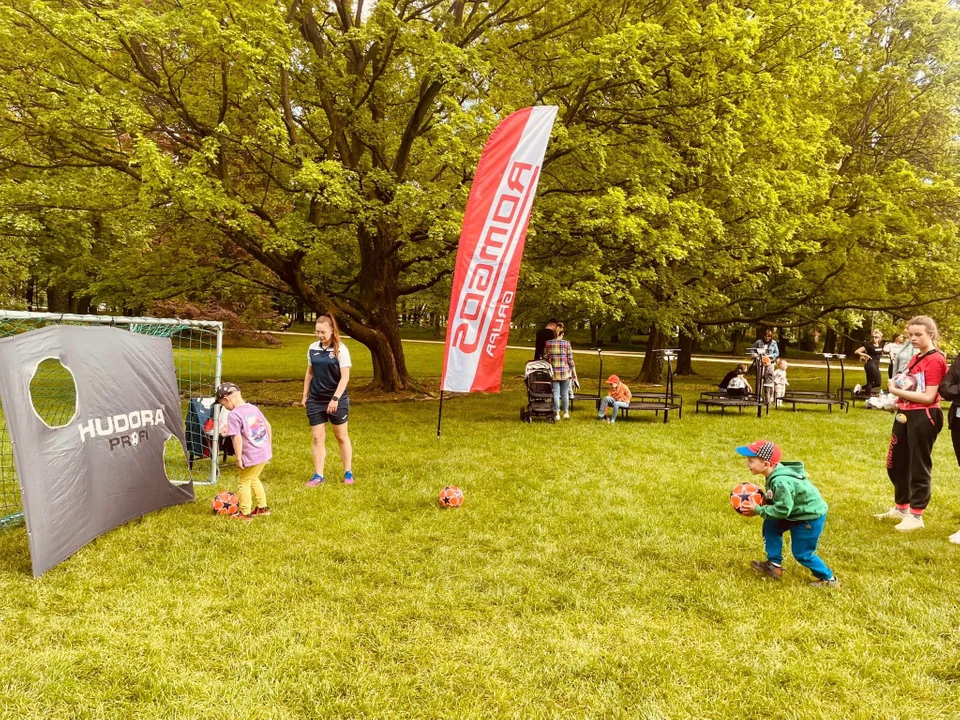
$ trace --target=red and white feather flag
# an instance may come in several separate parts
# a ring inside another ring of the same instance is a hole
[[[525,237],[545,151],[557,112],[556,106],[526,108],[511,114],[493,132],[482,153],[467,203],[457,257],[450,303],[441,389],[454,392],[478,392],[499,391]]]

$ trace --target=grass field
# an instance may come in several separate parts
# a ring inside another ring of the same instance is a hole
[[[262,400],[275,430],[275,459],[264,475],[273,515],[248,525],[210,516],[208,501],[218,488],[197,488],[198,503],[164,510],[108,533],[38,580],[30,578],[25,528],[0,531],[0,718],[903,718],[957,718],[960,710],[960,549],[945,540],[960,524],[960,476],[945,432],[936,449],[933,498],[925,530],[905,536],[870,517],[892,501],[883,463],[892,417],[872,412],[778,411],[759,421],[754,415],[694,415],[692,399],[727,368],[719,364],[697,368],[710,376],[681,381],[689,407],[665,426],[646,413],[614,426],[596,423],[585,405],[559,426],[518,422],[523,392],[457,398],[444,405],[443,441],[435,440],[436,401],[355,403],[351,416],[357,486],[305,487],[311,472],[309,434],[301,409],[281,406],[302,376],[307,338],[291,338],[282,350],[228,350],[224,377],[252,387],[248,400]],[[840,590],[809,589],[807,572],[788,559],[783,583],[762,580],[748,566],[762,555],[759,520],[737,517],[726,501],[730,486],[750,476],[731,448],[761,435],[779,440],[788,459],[803,459],[831,507],[820,553],[843,580]],[[439,376],[440,345],[408,346],[410,367],[419,377]],[[453,512],[436,508],[436,492],[452,482],[465,489],[465,506]],[[527,354],[510,352],[505,375],[513,388]],[[636,374],[635,359],[604,363],[604,373]],[[358,384],[369,375],[369,359],[354,346]],[[798,386],[816,386],[819,370],[806,370],[791,377]],[[327,475],[341,475],[331,441]],[[597,377],[586,357],[580,375]],[[236,485],[230,468],[222,485]]]

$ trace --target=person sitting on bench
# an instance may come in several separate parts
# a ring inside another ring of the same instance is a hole
[[[741,363],[737,370],[737,374],[729,380],[726,388],[727,396],[732,397],[746,397],[754,392],[745,375],[746,369]]]
[[[622,383],[617,375],[612,375],[607,379],[607,384],[611,386],[609,395],[605,397],[600,406],[598,414],[598,420],[608,420],[605,416],[607,407],[611,407],[611,416],[608,421],[615,424],[618,413],[620,409],[628,408],[632,396],[628,387]]]
[[[748,367],[748,365],[744,363],[739,363],[737,367],[727,373],[719,383],[719,390],[727,390],[730,382],[736,376],[745,374]]]

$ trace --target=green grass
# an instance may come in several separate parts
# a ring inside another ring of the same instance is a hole
[[[690,407],[666,426],[647,413],[615,426],[597,424],[582,404],[571,421],[556,426],[518,422],[523,393],[455,398],[444,406],[443,442],[435,440],[437,402],[356,403],[350,415],[358,485],[304,488],[310,469],[309,434],[301,408],[266,407],[275,431],[275,460],[263,474],[273,515],[248,525],[210,516],[208,502],[218,488],[198,488],[198,503],[161,511],[109,533],[36,581],[30,577],[25,529],[0,532],[0,717],[5,718],[704,718],[956,718],[960,700],[960,549],[945,542],[960,517],[959,476],[946,433],[936,447],[934,493],[926,530],[905,536],[869,516],[892,501],[883,463],[891,417],[858,409],[832,415],[821,409],[774,412],[769,416],[693,414],[695,390],[712,384],[726,366],[703,366],[712,377],[682,381]],[[731,447],[762,435],[780,440],[788,458],[803,459],[831,507],[820,553],[844,581],[836,592],[808,588],[806,571],[789,558],[783,583],[762,580],[747,565],[762,554],[759,520],[737,517],[726,501],[730,486],[750,477]],[[242,383],[302,373],[303,348],[295,341],[282,350],[228,350],[224,375]],[[414,373],[439,375],[441,347],[426,345],[409,353]],[[467,497],[461,510],[441,511],[435,497],[444,484],[459,484]],[[635,375],[638,361],[626,360],[603,371]],[[510,353],[507,376],[518,374],[526,355]],[[331,441],[327,476],[341,474]],[[356,358],[358,377],[370,376],[363,358]],[[225,471],[224,486],[235,487],[233,469]]]

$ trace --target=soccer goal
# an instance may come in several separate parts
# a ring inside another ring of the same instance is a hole
[[[0,310],[0,338],[13,336],[53,324],[109,326],[136,333],[171,338],[190,461],[185,463],[178,443],[171,443],[165,455],[166,475],[174,482],[193,481],[197,484],[215,484],[218,476],[218,423],[209,423],[207,428],[186,415],[200,406],[198,400],[212,398],[221,376],[223,326],[221,322],[158,318],[80,315],[53,313],[37,313]],[[76,403],[76,390],[71,376],[57,360],[45,360],[39,366],[31,384],[31,394],[35,410],[45,421],[70,418]],[[0,405],[0,526],[19,521],[22,517],[19,482],[16,476],[11,445],[2,409]]]

